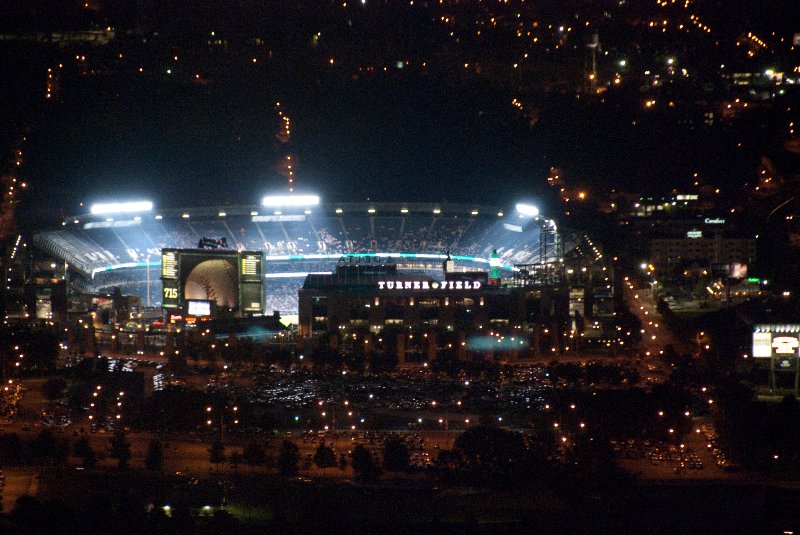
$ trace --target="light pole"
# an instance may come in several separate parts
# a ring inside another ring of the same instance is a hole
[[[224,442],[224,415],[226,407],[224,404],[219,410],[219,422],[220,438],[220,442]],[[239,422],[238,415],[238,406],[234,404],[231,408],[235,416],[233,422],[237,426]],[[212,406],[207,406],[206,411],[209,417],[206,422],[208,426],[211,426],[212,424],[211,414],[213,410]]]
[[[147,303],[148,309],[151,305],[151,297],[150,293],[151,293],[150,270],[150,257],[149,253],[146,257],[146,275],[147,297]]]

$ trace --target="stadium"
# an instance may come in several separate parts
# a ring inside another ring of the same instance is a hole
[[[95,205],[90,213],[66,217],[59,228],[43,230],[34,236],[34,245],[67,265],[71,284],[82,292],[108,292],[118,288],[123,294],[141,296],[143,306],[162,307],[161,253],[164,248],[192,249],[209,246],[264,253],[264,311],[277,311],[285,318],[298,314],[297,292],[307,274],[332,272],[340,262],[369,262],[376,257],[390,259],[400,269],[412,269],[440,273],[442,261],[450,254],[458,271],[487,270],[493,251],[497,251],[504,277],[510,277],[515,265],[557,261],[571,248],[569,239],[562,239],[554,221],[542,218],[535,207],[522,203],[508,209],[480,205],[423,203],[321,203],[316,196],[266,197],[261,205],[247,205],[159,210],[149,202]]]

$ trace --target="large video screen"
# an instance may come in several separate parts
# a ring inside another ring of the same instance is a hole
[[[216,310],[225,309],[234,311],[241,310],[255,312],[261,312],[263,308],[262,290],[263,284],[261,271],[262,267],[261,254],[256,252],[242,252],[223,250],[189,250],[163,249],[162,257],[163,308],[168,309],[179,309],[189,302],[204,301],[211,303]]]
[[[237,271],[238,255],[234,254],[228,254],[182,253],[180,260],[180,279],[183,285],[183,301],[198,300],[207,300],[219,307],[230,309],[237,309],[239,300]]]

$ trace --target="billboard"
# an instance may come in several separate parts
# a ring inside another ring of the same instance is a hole
[[[776,324],[772,325],[757,325],[754,330],[753,335],[752,354],[754,358],[772,358],[781,363],[779,368],[786,369],[791,361],[800,354],[800,325],[792,324]]]
[[[263,312],[263,291],[262,254],[258,252],[242,252],[226,250],[178,249],[162,249],[161,277],[163,290],[162,308],[176,310],[189,306],[203,308],[200,303],[204,302],[209,305],[209,314],[212,309],[221,310],[256,312]]]

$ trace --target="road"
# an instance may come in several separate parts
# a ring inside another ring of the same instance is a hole
[[[669,367],[660,356],[667,345],[671,345],[678,353],[691,353],[692,349],[690,343],[675,334],[657,310],[650,289],[637,289],[633,283],[625,280],[624,295],[632,313],[640,320],[642,340],[639,347],[639,352],[644,366],[643,375],[648,382],[656,383],[665,380],[670,374]]]

